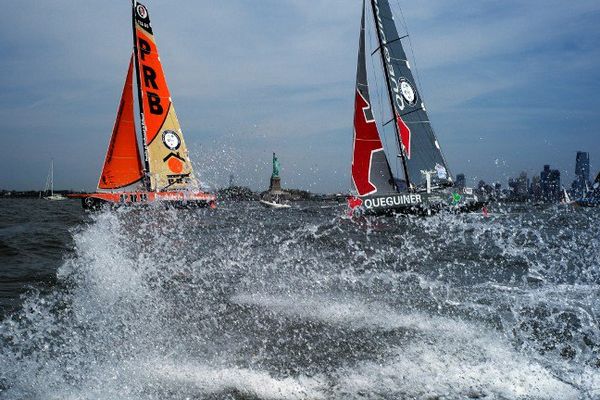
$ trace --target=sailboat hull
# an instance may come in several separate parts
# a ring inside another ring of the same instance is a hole
[[[45,197],[44,198],[45,200],[56,201],[66,200],[66,197],[65,197],[61,195],[53,194],[53,195]]]
[[[437,191],[430,193],[420,193],[416,192],[412,193],[400,193],[384,195],[378,195],[348,198],[348,205],[353,215],[392,215],[396,214],[419,215],[432,215],[441,212],[461,213],[466,212],[475,212],[483,209],[487,203],[486,199],[481,199],[477,195],[470,193],[451,191]]]
[[[216,197],[212,194],[201,192],[173,191],[171,192],[105,192],[82,194],[75,194],[67,196],[70,198],[77,198],[81,199],[83,208],[89,210],[98,210],[107,207],[138,206],[146,206],[151,205],[164,206],[170,208],[216,208]]]
[[[600,207],[600,199],[598,198],[581,198],[583,199],[579,199],[574,202],[577,206],[586,207]]]

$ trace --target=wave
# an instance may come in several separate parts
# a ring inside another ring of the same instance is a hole
[[[355,223],[336,214],[338,209],[295,210],[274,216],[267,210],[241,204],[227,210],[207,211],[124,210],[97,214],[71,230],[73,251],[65,253],[54,285],[46,290],[32,290],[23,297],[20,310],[0,321],[0,398],[13,399],[162,399],[169,398],[222,399],[450,398],[547,399],[592,398],[598,393],[600,360],[598,282],[600,251],[591,238],[599,232],[590,213],[553,217],[545,210],[524,214],[498,213],[488,220],[479,216],[438,216],[424,220],[408,218]],[[534,284],[526,278],[533,270],[544,278]]]

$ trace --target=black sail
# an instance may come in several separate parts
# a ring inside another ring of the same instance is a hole
[[[424,186],[426,179],[422,171],[434,171],[431,181],[443,184],[451,182],[451,178],[439,144],[432,128],[420,94],[418,90],[405,52],[402,45],[403,38],[399,36],[388,0],[371,0],[377,33],[380,45],[379,49],[385,69],[387,82],[394,115],[393,119],[397,129],[398,141],[400,147],[406,174],[411,186]]]
[[[360,33],[355,98],[354,129],[353,155],[352,162],[352,178],[356,192],[361,196],[378,193],[383,194],[397,192],[392,177],[391,171],[378,130],[371,106],[367,76],[365,45],[365,4],[363,0],[363,10]]]

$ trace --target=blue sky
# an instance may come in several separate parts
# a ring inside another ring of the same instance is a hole
[[[233,172],[237,183],[263,190],[268,184],[271,150],[280,154],[283,185],[322,192],[343,191],[349,188],[354,83],[361,0],[229,0],[217,2],[147,0],[169,85],[199,178],[215,186],[224,186]],[[453,174],[464,171],[471,183],[479,179],[502,182],[523,170],[537,174],[545,162],[559,168],[570,184],[577,150],[589,150],[594,174],[600,168],[600,1],[458,1],[438,0],[411,2],[400,0],[414,49],[423,98]],[[43,186],[51,158],[55,160],[55,187],[93,190],[103,161],[131,49],[130,4],[125,0],[106,0],[94,3],[63,0],[22,2],[1,0],[0,31],[0,146],[0,189],[37,189]]]

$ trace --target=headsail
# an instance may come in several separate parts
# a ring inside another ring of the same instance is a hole
[[[386,75],[397,131],[407,177],[411,184],[419,186],[424,184],[425,178],[421,171],[436,171],[437,181],[442,183],[452,181],[438,142],[432,128],[421,97],[419,93],[404,50],[396,27],[388,0],[371,0],[379,44]]]
[[[132,79],[133,73],[133,55],[130,61],[129,66],[112,134],[98,186],[98,190],[112,190],[127,187],[135,184],[141,182],[143,175],[143,169],[137,141],[134,120],[134,108]]]
[[[365,47],[365,9],[363,0],[363,10],[361,22],[355,100],[353,153],[352,166],[352,178],[357,193],[362,196],[370,194],[395,192],[392,176],[373,114],[370,102],[369,90],[367,78]]]
[[[167,190],[188,189],[197,186],[192,167],[179,122],[174,109],[155,41],[147,8],[137,1],[133,0],[134,47],[136,64],[138,88],[146,166],[150,181],[149,189],[159,191]]]

